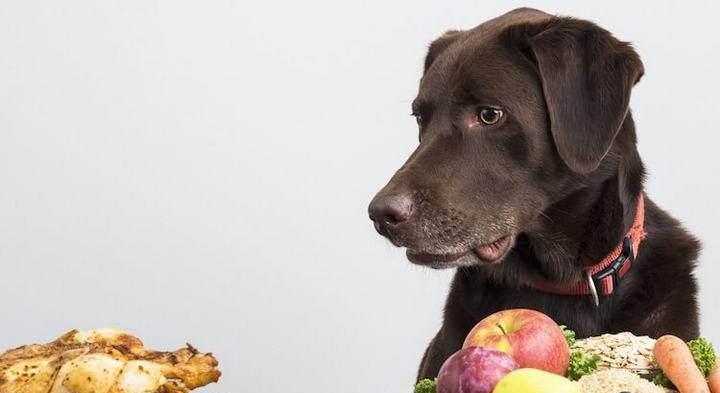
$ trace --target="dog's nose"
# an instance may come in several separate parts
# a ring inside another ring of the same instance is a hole
[[[412,198],[406,194],[393,194],[389,195],[377,195],[370,204],[368,209],[370,218],[375,224],[379,231],[383,233],[383,229],[388,226],[393,226],[408,220],[412,214],[414,206]]]

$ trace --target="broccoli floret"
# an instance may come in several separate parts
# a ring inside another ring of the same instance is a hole
[[[564,325],[559,326],[563,332],[563,333],[568,344],[568,346],[572,347],[575,344],[576,340],[576,336],[575,332]]]
[[[597,363],[601,358],[597,355],[590,355],[581,351],[573,351],[570,355],[570,359],[567,374],[567,378],[574,381],[578,380],[583,376],[591,373],[597,370]]]
[[[688,342],[688,346],[694,358],[695,362],[703,375],[707,376],[711,370],[715,368],[717,359],[716,360],[716,355],[712,345],[707,339],[701,337]]]
[[[414,393],[436,393],[437,383],[436,385],[436,380],[430,379],[422,379],[415,384]]]

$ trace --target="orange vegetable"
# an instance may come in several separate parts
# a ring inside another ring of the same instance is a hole
[[[710,390],[704,377],[698,368],[686,343],[680,338],[670,335],[665,335],[657,340],[653,350],[656,361],[665,374],[673,383],[681,393],[709,393]]]
[[[708,378],[708,383],[711,393],[720,393],[720,369],[716,368],[709,373]]]

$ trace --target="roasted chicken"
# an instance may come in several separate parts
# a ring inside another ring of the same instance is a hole
[[[100,329],[87,331],[72,330],[50,343],[23,346],[0,354],[0,393],[183,393],[219,380],[220,375],[216,359],[210,354],[201,354],[190,345],[173,352],[160,352],[146,349],[138,338],[117,329]]]

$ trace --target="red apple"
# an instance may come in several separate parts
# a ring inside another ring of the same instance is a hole
[[[526,309],[512,309],[495,313],[487,317],[474,326],[466,338],[462,348],[478,346],[493,348],[508,354],[518,363],[521,368],[536,368],[564,376],[567,370],[569,359],[569,347],[561,329],[553,320],[544,314],[537,311]]]
[[[460,350],[448,358],[443,364],[439,372],[437,382],[437,393],[491,393],[499,380],[512,371],[518,369],[518,364],[507,354],[493,349],[477,347],[469,347]]]

